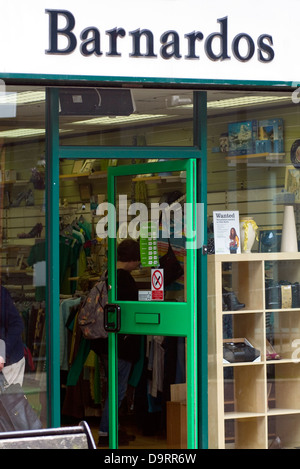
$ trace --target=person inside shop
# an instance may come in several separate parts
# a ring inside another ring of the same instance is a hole
[[[132,239],[125,239],[118,245],[117,252],[117,300],[138,301],[138,289],[131,272],[140,267],[140,247],[138,242]],[[140,336],[136,335],[128,335],[118,334],[118,405],[120,406],[126,394],[128,384],[128,380],[134,364],[137,362],[140,356],[141,344]],[[104,407],[100,422],[98,446],[108,446],[109,442],[108,434],[109,428],[109,416],[108,399],[107,397]],[[91,348],[102,360],[107,372],[108,356],[108,343],[107,339],[96,339],[91,342]],[[125,431],[119,429],[118,436],[119,445],[126,445],[135,438],[134,435],[130,435]]]
[[[19,384],[22,386],[24,378],[25,366],[24,347],[22,338],[22,334],[24,326],[23,321],[7,289],[1,285],[0,296],[0,369],[6,382],[4,386],[9,386],[13,384]]]

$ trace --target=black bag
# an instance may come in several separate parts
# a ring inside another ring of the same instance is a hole
[[[160,258],[160,268],[164,268],[164,285],[167,286],[174,282],[175,281],[184,274],[183,268],[177,259],[169,240],[169,245],[168,250],[166,254]]]
[[[260,352],[256,349],[250,345],[244,342],[234,342],[230,341],[223,343],[223,357],[227,362],[231,363],[248,362],[252,362],[256,360],[260,356]]]
[[[37,415],[30,405],[20,385],[18,384],[11,385],[8,387],[4,388],[5,380],[1,371],[0,376],[0,431],[3,432],[34,430],[41,429],[42,425]]]

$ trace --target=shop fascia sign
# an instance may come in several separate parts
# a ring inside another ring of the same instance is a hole
[[[3,7],[0,17],[0,76],[24,74],[55,78],[72,77],[119,79],[130,78],[134,81],[142,79],[189,81],[209,80],[270,81],[294,81],[299,78],[295,75],[297,68],[292,66],[298,53],[298,28],[297,15],[290,12],[298,12],[299,0],[287,0],[284,9],[281,1],[274,0],[270,9],[270,3],[256,0],[246,5],[239,0],[216,0],[212,2],[201,0],[88,0],[84,2],[77,0],[28,0],[24,2],[11,0]]]
[[[246,62],[250,61],[257,50],[257,59],[261,62],[271,62],[274,58],[273,40],[272,35],[263,33],[257,39],[246,33],[241,32],[233,38],[230,53],[228,42],[228,17],[218,18],[217,22],[219,26],[218,32],[214,32],[205,37],[202,31],[187,32],[182,39],[176,30],[163,31],[159,39],[160,44],[159,53],[155,52],[154,41],[154,34],[151,29],[143,28],[138,28],[132,31],[127,31],[122,27],[117,27],[101,32],[96,26],[88,26],[75,34],[75,16],[71,11],[61,10],[45,10],[49,17],[49,47],[44,53],[49,54],[70,55],[78,49],[83,56],[88,57],[92,55],[100,57],[104,54],[108,57],[122,57],[122,43],[126,37],[131,39],[131,51],[128,57],[135,58],[156,58],[160,56],[163,60],[174,59],[201,59],[198,44],[203,43],[203,48],[206,55],[211,61],[218,61],[231,60],[231,53],[237,61]],[[103,51],[101,44],[101,34],[107,35],[109,39],[108,50]],[[63,36],[67,41],[67,47],[59,47],[59,39]],[[182,46],[182,41],[186,41],[187,53],[184,57],[181,52]],[[60,18],[64,20],[64,26],[58,27]],[[214,48],[214,42],[218,41],[219,45]]]

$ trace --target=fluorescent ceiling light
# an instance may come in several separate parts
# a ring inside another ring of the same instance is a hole
[[[21,128],[23,129],[15,129],[3,131],[0,131],[0,137],[13,138],[28,136],[38,135],[42,135],[45,134],[45,129],[44,129],[43,129]]]
[[[284,101],[291,101],[291,96],[247,96],[243,97],[233,98],[214,101],[208,102],[207,107],[210,108],[228,108],[246,106],[262,104],[267,103],[272,103]]]
[[[129,116],[104,117],[94,118],[86,120],[76,121],[72,122],[72,124],[85,125],[108,125],[124,123],[130,123],[148,120],[154,121],[152,120],[157,119],[171,117],[165,114],[152,115],[154,114],[133,114]]]
[[[226,108],[243,107],[254,105],[258,105],[266,103],[273,103],[287,101],[291,101],[291,96],[257,96],[248,96],[232,98],[224,99],[213,101],[209,101],[207,104],[207,108],[214,109],[222,108],[222,109]],[[192,108],[194,104],[187,104],[185,105],[179,105],[174,107],[183,109],[184,108]]]
[[[23,91],[25,92],[15,93],[3,93],[0,97],[0,105],[3,104],[17,104],[17,105],[41,102],[45,101],[45,91]]]
[[[0,138],[16,138],[34,136],[41,135],[45,135],[45,129],[24,128],[19,128],[21,129],[14,129],[10,130],[0,131]],[[59,130],[60,133],[63,133],[75,131],[72,129],[67,129],[65,130]]]

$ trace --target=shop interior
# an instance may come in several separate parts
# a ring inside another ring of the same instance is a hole
[[[207,215],[206,227],[208,252],[209,380],[210,447],[270,447],[273,443],[285,447],[300,446],[300,402],[296,391],[300,374],[294,342],[299,338],[300,290],[298,243],[300,238],[299,181],[299,104],[293,103],[291,93],[279,91],[207,90]],[[0,160],[0,221],[1,283],[10,293],[24,321],[24,344],[26,352],[26,369],[24,385],[31,403],[47,426],[46,332],[45,181],[45,88],[7,86],[7,96],[0,96]],[[107,268],[107,241],[97,235],[97,207],[107,200],[107,171],[109,166],[141,164],[139,159],[60,159],[59,221],[60,225],[61,414],[62,423],[78,422],[81,418],[91,422],[96,439],[108,381],[98,355],[90,353],[81,371],[79,383],[74,387],[68,386],[68,377],[78,345],[73,322],[82,298]],[[84,103],[96,102],[99,109],[90,108],[89,115],[75,111],[69,101],[70,89],[61,98],[59,121],[59,144],[112,147],[153,147],[153,157],[148,161],[157,161],[154,147],[190,147],[194,146],[193,127],[193,91],[164,89],[128,89],[124,95],[118,95],[119,89],[95,89],[83,99]],[[185,365],[181,375],[174,364],[186,354],[183,338],[147,337],[144,345],[145,359],[140,389],[131,385],[120,409],[120,423],[136,437],[126,444],[131,448],[170,448],[167,417],[167,402],[181,402],[181,411],[185,404]],[[255,222],[255,237],[251,252],[229,261],[225,252],[217,254],[214,212],[238,212],[240,222],[247,216]],[[126,194],[128,204],[138,201],[147,204],[159,201],[168,194],[180,192],[178,199],[185,193],[185,175],[177,172],[149,174],[120,181],[119,193]],[[259,353],[260,360],[224,364],[219,358],[223,351],[223,340],[246,338]],[[147,392],[152,381],[147,367],[151,346],[157,347],[164,356],[164,370],[172,371],[162,379],[162,388],[153,395]],[[297,245],[294,251],[285,255],[280,251],[286,207],[292,207]],[[141,290],[149,289],[149,268],[135,270],[134,276]],[[170,292],[169,301],[184,301],[184,274],[180,287]],[[283,285],[289,288],[286,305],[276,295]],[[179,447],[186,448],[186,433],[179,435]],[[177,253],[184,268],[184,256],[180,246]],[[75,87],[70,95],[80,96]],[[183,385],[172,389],[173,384]]]
[[[101,343],[99,354],[94,352],[99,349],[99,345],[92,345],[93,349],[87,358],[78,382],[69,385],[69,372],[82,344],[78,340],[80,326],[74,327],[72,323],[85,296],[108,268],[108,237],[102,238],[99,226],[105,212],[99,208],[107,199],[107,170],[111,165],[136,165],[136,160],[65,160],[60,163],[60,241],[62,245],[61,255],[70,259],[71,264],[64,263],[66,270],[61,282],[61,310],[66,323],[72,325],[73,329],[66,328],[63,344],[64,359],[61,365],[62,403],[62,421],[69,422],[84,415],[92,421],[99,423],[107,394],[107,376]],[[167,429],[167,406],[171,406],[171,385],[176,387],[175,393],[181,392],[184,400],[185,390],[185,337],[142,336],[132,340],[141,342],[138,346],[134,345],[135,350],[130,374],[128,391],[120,410],[120,424],[134,440],[121,440],[120,446],[128,444],[137,446],[144,445],[167,447],[166,435]],[[131,239],[140,240],[139,228],[130,230],[129,222],[136,217],[130,215],[130,205],[140,203],[150,208],[151,203],[167,201],[181,205],[177,200],[184,200],[185,192],[185,171],[180,172],[139,174],[132,176],[119,176],[116,183],[117,246],[126,238],[125,229]],[[183,238],[171,239],[173,250],[182,267],[182,273],[178,279],[165,288],[164,301],[185,301],[185,248]],[[151,292],[151,261],[141,258],[140,266],[131,272],[136,283],[140,300],[144,300],[144,295]],[[157,255],[161,257],[168,251],[168,242],[158,235],[157,242]],[[128,213],[128,221],[119,223],[120,209]],[[125,207],[119,196],[125,197]],[[158,265],[158,259],[153,261],[153,266]],[[84,234],[78,241],[78,232]],[[124,345],[120,344],[122,358]],[[135,299],[129,295],[128,300]],[[76,248],[77,255],[73,256]]]

